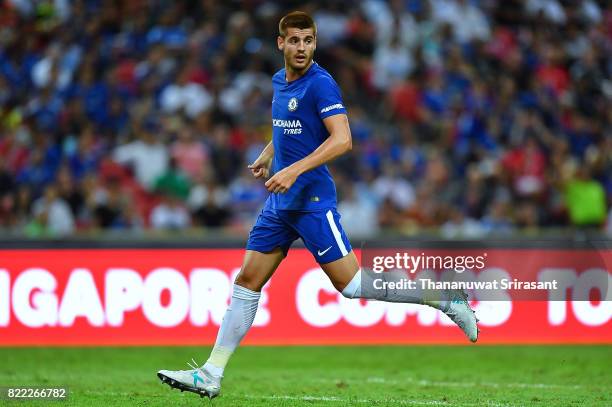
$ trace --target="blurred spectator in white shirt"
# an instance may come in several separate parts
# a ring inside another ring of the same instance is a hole
[[[397,173],[397,169],[388,163],[383,170],[383,175],[376,179],[373,185],[373,189],[379,200],[381,202],[388,198],[398,208],[405,210],[415,203],[415,192],[413,187],[409,181],[403,178]]]
[[[158,131],[158,126],[150,122],[145,124],[142,128],[138,130],[139,135],[139,139],[123,145],[116,148],[113,153],[113,159],[118,163],[124,165],[132,166],[136,178],[140,185],[147,189],[153,188],[155,180],[165,172],[168,166],[169,156],[166,146],[159,141],[157,135],[153,133]]]
[[[34,215],[45,229],[45,230],[53,235],[62,236],[74,232],[75,225],[73,216],[69,206],[64,200],[59,197],[57,189],[55,185],[49,185],[45,188],[44,195],[33,203],[32,211]]]
[[[528,0],[525,4],[526,11],[533,16],[537,15],[541,13],[548,20],[555,23],[560,24],[564,23],[566,20],[566,15],[564,10],[560,3],[556,0]]]
[[[150,223],[152,228],[157,229],[184,229],[190,226],[190,216],[187,210],[177,197],[168,194],[164,196],[163,201],[153,208],[150,217]]]
[[[455,40],[462,43],[474,40],[485,40],[489,38],[491,34],[490,24],[482,11],[467,0],[432,0],[433,12],[434,20],[440,23],[447,23],[452,27]]]
[[[393,85],[404,80],[414,68],[414,60],[409,50],[401,44],[399,38],[396,34],[388,44],[378,46],[374,54],[373,63],[374,64],[372,81],[375,87],[381,91],[385,91],[391,89]]]
[[[413,16],[406,9],[403,0],[392,0],[388,3],[384,1],[376,0],[367,0],[362,3],[362,8],[368,19],[373,22],[376,28],[376,40],[379,45],[389,44],[394,36],[398,36],[402,46],[412,49],[417,45],[419,34],[417,25]]]
[[[167,86],[162,92],[160,96],[160,102],[162,110],[167,113],[176,113],[182,111],[186,113],[190,118],[194,118],[204,111],[206,111],[212,107],[214,100],[210,93],[202,85],[189,81],[189,70],[186,68],[181,70],[177,77],[176,82]]]
[[[327,3],[322,3],[318,9],[313,15],[315,21],[317,26],[317,41],[319,46],[324,47],[337,43],[344,39],[347,34],[348,20],[347,14],[343,11],[339,2],[331,2]]]
[[[376,235],[379,231],[378,219],[376,206],[369,200],[365,197],[359,196],[356,192],[355,184],[348,182],[344,191],[345,195],[338,205],[338,210],[342,217],[342,223],[346,232],[350,237],[357,238],[368,238]]]

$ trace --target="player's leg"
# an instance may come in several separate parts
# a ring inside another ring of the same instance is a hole
[[[243,264],[234,284],[232,297],[228,308],[221,324],[215,344],[207,361],[203,368],[214,376],[221,378],[230,357],[250,328],[254,320],[262,288],[272,275],[284,257],[286,252],[278,247],[266,253],[251,250],[247,250],[244,259]]]
[[[158,376],[164,383],[168,383],[171,387],[194,392],[203,396],[214,397],[219,394],[224,370],[230,357],[250,328],[254,320],[262,288],[272,275],[286,254],[292,242],[298,237],[296,233],[278,218],[275,211],[264,209],[258,218],[250,234],[241,270],[236,279],[230,304],[222,321],[214,347],[207,362],[200,368],[194,360],[191,370],[175,371],[162,370],[158,372]]]
[[[373,281],[369,282],[367,278],[371,278],[371,274],[362,273],[355,254],[352,249],[347,255],[343,257],[325,264],[320,264],[320,266],[329,278],[336,289],[348,298],[355,298],[374,299],[382,301],[391,302],[423,304],[435,306],[432,302],[425,302],[422,297],[415,292],[404,290],[389,290],[363,289],[366,287],[374,287]],[[384,273],[375,275],[378,278],[385,278]]]
[[[246,250],[241,269],[235,280],[235,284],[256,292],[260,292],[263,287],[273,274],[286,255],[285,250],[280,247],[276,247],[269,252],[265,253],[253,250]]]
[[[247,250],[245,254],[242,267],[233,287],[233,291],[229,306],[224,316],[212,351],[206,363],[201,367],[194,361],[189,364],[193,369],[176,371],[162,370],[158,372],[158,376],[164,383],[168,383],[171,387],[194,392],[212,398],[219,394],[224,370],[232,354],[248,331],[253,323],[257,309],[261,289],[269,279],[285,256],[286,251],[278,247],[266,253],[251,250]]]
[[[445,292],[440,300],[425,300],[422,295],[414,290],[385,288],[378,289],[381,285],[374,285],[375,279],[384,279],[394,277],[388,273],[381,273],[377,274],[364,272],[360,269],[357,259],[351,248],[350,243],[340,224],[340,216],[334,208],[323,213],[314,212],[303,214],[293,222],[298,232],[311,252],[331,281],[335,288],[348,298],[356,298],[373,299],[387,302],[412,303],[432,306],[442,311],[447,315],[461,328],[471,341],[476,341],[478,333],[476,324],[477,320],[467,301],[467,296],[461,291],[453,291]]]
[[[299,236],[281,220],[276,211],[269,209],[264,209],[258,218],[249,236],[241,270],[236,279],[230,304],[223,319],[214,347],[204,368],[214,376],[221,377],[230,357],[253,323],[258,305],[261,289],[273,274],[284,257],[293,241]]]
[[[376,274],[364,272],[359,268],[355,253],[352,251],[344,257],[326,264],[320,265],[332,282],[335,288],[348,298],[356,298],[373,299],[387,302],[410,303],[421,304],[431,306],[445,313],[454,322],[459,326],[472,342],[476,341],[478,336],[477,319],[467,300],[467,296],[463,291],[457,290],[440,293],[442,298],[438,300],[426,300],[414,290],[400,289],[378,289],[374,283],[375,278],[380,280],[378,287],[382,286],[389,273]]]

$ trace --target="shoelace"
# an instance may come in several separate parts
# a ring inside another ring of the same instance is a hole
[[[191,362],[189,361],[186,362],[188,366],[194,370],[195,370],[202,374],[203,378],[209,379],[208,378],[208,377],[204,372],[201,367],[199,367],[197,362],[192,357]]]

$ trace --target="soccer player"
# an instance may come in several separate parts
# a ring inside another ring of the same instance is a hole
[[[264,184],[271,193],[250,233],[241,270],[236,279],[230,304],[224,317],[213,350],[204,366],[188,363],[192,369],[176,371],[160,370],[157,377],[172,387],[212,397],[219,395],[224,369],[230,357],[253,323],[257,309],[261,290],[286,255],[293,241],[300,237],[338,291],[347,298],[365,298],[393,302],[426,303],[422,300],[401,291],[379,290],[375,294],[361,287],[372,287],[371,277],[360,269],[357,259],[339,222],[340,216],[336,209],[336,189],[326,163],[351,150],[352,144],[349,123],[338,85],[327,71],[313,61],[316,44],[316,25],[308,14],[295,11],[280,19],[277,46],[284,56],[285,67],[273,76],[272,122],[273,130],[272,140],[249,167],[254,177],[265,178],[273,174]],[[463,330],[470,340],[476,341],[478,333],[475,316],[468,304],[465,295],[459,293],[441,301],[430,301],[425,304],[441,309]]]

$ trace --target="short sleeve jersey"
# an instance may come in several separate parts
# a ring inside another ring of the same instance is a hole
[[[322,119],[337,114],[346,114],[339,87],[329,73],[314,61],[305,74],[296,80],[287,83],[285,76],[285,69],[281,69],[273,77],[272,120],[274,155],[271,172],[275,173],[309,155],[321,145],[329,135]],[[278,210],[316,211],[336,207],[336,191],[334,182],[326,165],[322,165],[301,175],[285,194],[272,193],[265,205]]]

